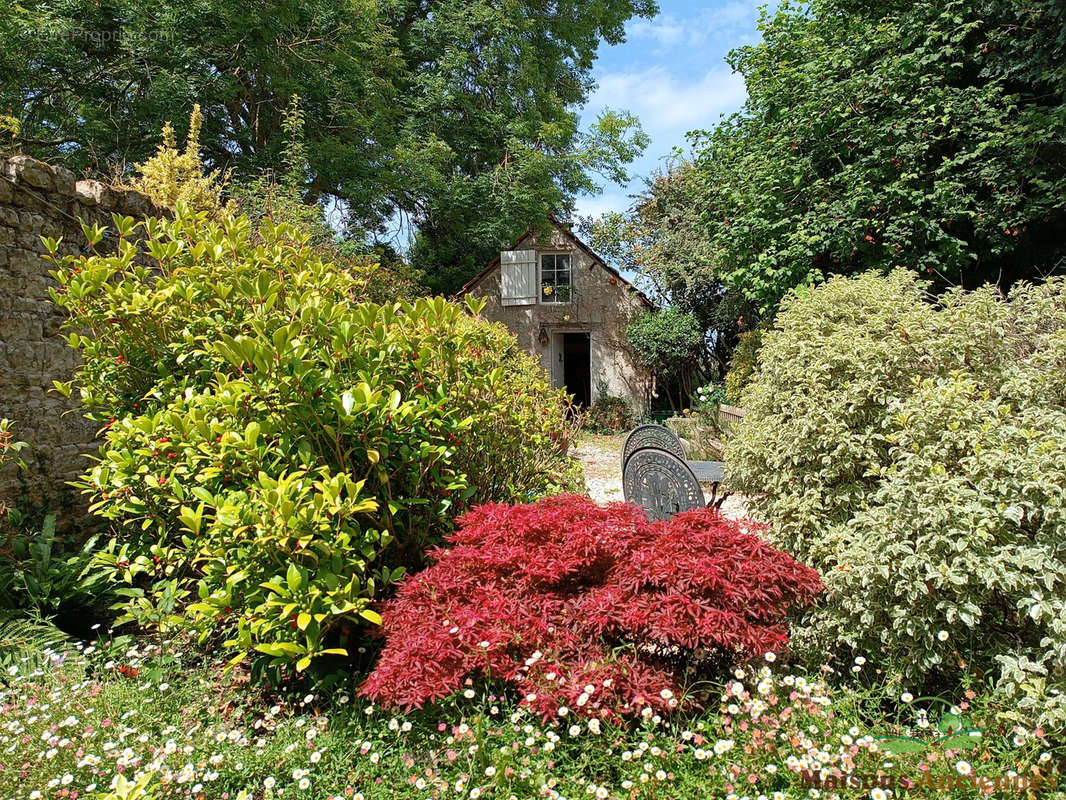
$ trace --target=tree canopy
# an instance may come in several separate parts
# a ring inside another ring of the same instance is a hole
[[[154,151],[163,124],[185,120],[195,102],[203,108],[202,152],[209,167],[233,170],[235,178],[282,167],[284,111],[298,94],[305,117],[308,160],[305,191],[310,199],[333,197],[344,201],[352,235],[381,234],[390,221],[406,219],[420,231],[415,254],[435,277],[435,288],[447,290],[530,222],[551,212],[567,212],[576,193],[594,188],[597,174],[613,179],[648,142],[632,116],[608,111],[590,131],[579,130],[577,110],[592,90],[591,70],[600,42],[620,42],[627,19],[656,13],[654,0],[582,0],[562,5],[519,0],[502,4],[485,0],[194,0],[98,0],[51,0],[15,3],[0,19],[0,111],[18,120],[20,145],[31,154],[75,167],[105,169],[141,162]]]
[[[639,276],[644,289],[663,305],[683,310],[697,323],[701,332],[711,332],[700,339],[707,345],[708,364],[720,377],[724,375],[741,334],[759,322],[759,315],[754,303],[740,290],[727,284],[724,276],[715,271],[715,244],[705,232],[702,219],[702,201],[692,180],[691,161],[680,160],[646,179],[646,188],[628,212],[610,212],[597,219],[582,219],[582,232],[600,254]]]
[[[630,214],[600,222],[597,241],[644,245],[642,265],[687,308],[716,307],[730,288],[770,314],[788,291],[833,275],[905,266],[942,287],[995,282],[1005,287],[1022,278],[1039,279],[1064,268],[1066,216],[1066,9],[1054,0],[952,0],[933,2],[817,0],[762,13],[762,42],[732,52],[729,63],[744,76],[749,96],[743,109],[711,131],[692,135],[693,154],[653,181]]]
[[[692,373],[696,371],[703,346],[703,330],[693,316],[673,306],[664,309],[639,315],[626,328],[627,341],[643,365],[654,372],[661,382],[660,388],[666,391],[669,402],[674,405],[675,400],[671,389],[676,389],[678,393],[676,408],[680,408],[691,392]]]

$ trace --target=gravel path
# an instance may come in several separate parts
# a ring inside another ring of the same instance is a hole
[[[586,434],[581,436],[575,447],[571,450],[571,455],[583,464],[587,494],[598,502],[623,501],[621,466],[621,451],[626,435],[604,435]],[[736,519],[746,516],[747,506],[745,498],[738,494],[733,494],[723,503],[722,514],[729,518]],[[704,491],[709,491],[710,487],[706,486]]]

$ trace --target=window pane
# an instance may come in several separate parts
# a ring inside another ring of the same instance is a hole
[[[570,254],[542,254],[540,258],[541,274],[541,294],[542,302],[549,303],[562,303],[571,301],[571,283]]]

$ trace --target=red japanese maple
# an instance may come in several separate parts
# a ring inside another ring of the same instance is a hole
[[[360,689],[363,695],[385,704],[412,708],[451,695],[471,677],[502,679],[516,686],[527,704],[548,717],[564,706],[582,714],[633,714],[647,707],[663,710],[679,707],[682,666],[695,654],[725,654],[738,661],[780,649],[787,643],[786,613],[791,606],[810,603],[822,589],[817,573],[763,541],[754,523],[730,521],[711,509],[683,513],[665,522],[648,522],[639,507],[618,503],[601,506],[582,496],[562,495],[523,505],[484,504],[461,517],[448,547],[430,554],[437,564],[403,581],[396,598],[384,604],[382,616],[386,643],[377,666]]]

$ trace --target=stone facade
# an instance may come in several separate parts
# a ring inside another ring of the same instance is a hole
[[[84,504],[67,484],[84,470],[88,463],[86,456],[98,449],[97,426],[77,413],[75,403],[53,390],[53,381],[69,380],[77,363],[77,354],[67,346],[60,329],[65,314],[51,303],[49,291],[55,284],[49,272],[54,266],[43,258],[42,236],[63,239],[60,249],[63,254],[82,253],[85,239],[77,219],[112,227],[111,213],[139,218],[160,212],[148,198],[134,191],[115,189],[95,181],[76,181],[73,173],[24,156],[0,157],[0,418],[12,419],[14,437],[32,446],[21,454],[29,469],[22,472],[9,465],[0,470],[0,504],[42,506],[69,520]]]
[[[538,285],[543,254],[570,253],[572,290],[570,303],[537,302],[525,305],[504,305],[502,301],[501,265],[498,258],[464,287],[460,294],[487,300],[481,316],[504,325],[515,334],[522,348],[539,359],[556,387],[566,386],[567,333],[588,335],[590,394],[593,402],[603,393],[624,398],[638,414],[647,410],[653,385],[649,372],[640,366],[626,342],[625,328],[637,315],[653,308],[650,302],[615,271],[610,268],[561,223],[552,220],[550,235],[537,237],[531,230],[517,241],[511,250],[538,252]]]

